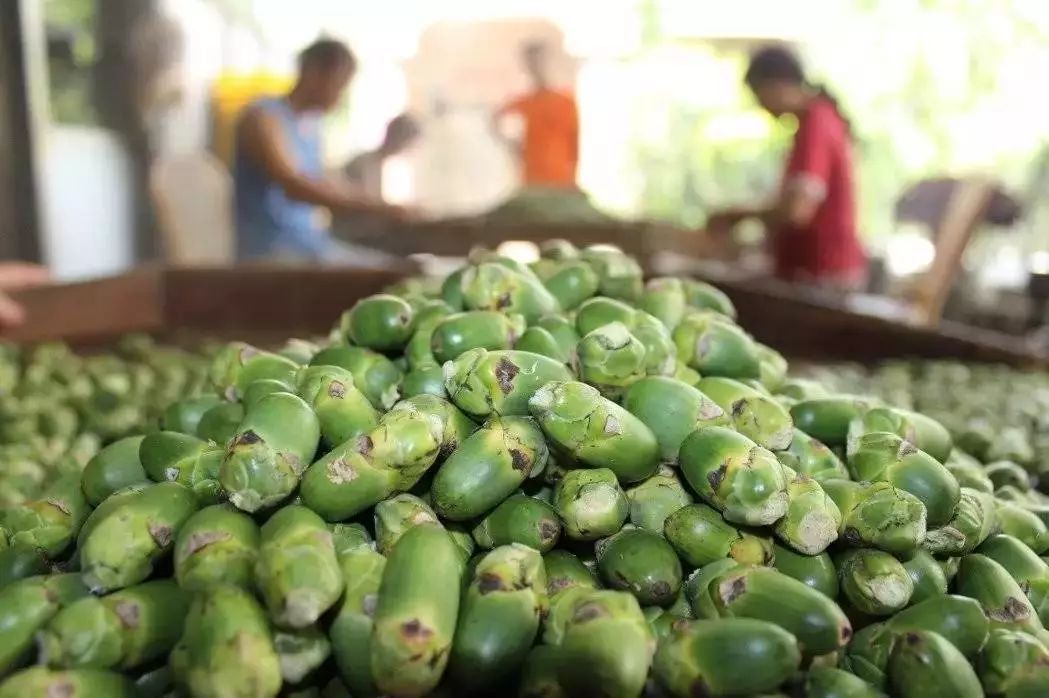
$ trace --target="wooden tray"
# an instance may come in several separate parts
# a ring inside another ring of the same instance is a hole
[[[184,334],[220,338],[242,338],[253,341],[271,338],[279,339],[327,332],[343,311],[356,301],[404,277],[399,271],[251,266],[240,268],[144,268],[121,276],[28,290],[16,295],[26,307],[30,320],[23,326],[2,335],[1,339],[19,342],[62,340],[77,344],[106,343],[128,332],[146,332],[158,335]]]
[[[80,345],[104,344],[128,332],[147,332],[168,338],[183,335],[265,342],[327,333],[342,312],[357,300],[402,278],[402,272],[274,267],[237,268],[147,268],[117,277],[30,290],[18,295],[30,314],[30,322],[2,338],[19,342],[62,340]],[[707,274],[707,278],[723,289],[736,304],[741,324],[757,338],[793,358],[808,360],[849,360],[867,362],[906,357],[937,358],[1007,363],[1016,366],[1045,368],[1048,362],[1044,347],[1034,347],[1006,334],[945,323],[935,330],[887,318],[853,312],[840,303],[790,285],[767,281],[757,282]]]

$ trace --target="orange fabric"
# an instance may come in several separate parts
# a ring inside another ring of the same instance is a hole
[[[511,103],[501,110],[501,114],[519,114],[524,120],[525,130],[522,148],[522,177],[524,185],[538,185],[575,187],[578,158],[578,114],[575,98],[569,93],[546,89],[529,94]]]

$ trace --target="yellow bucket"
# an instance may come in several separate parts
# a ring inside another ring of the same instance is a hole
[[[260,98],[288,93],[295,79],[291,76],[260,72],[249,74],[225,74],[218,77],[212,87],[211,96],[213,120],[212,148],[216,155],[228,165],[232,164],[235,146],[235,127],[241,112],[246,106]]]

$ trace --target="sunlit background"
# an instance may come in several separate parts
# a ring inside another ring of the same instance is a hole
[[[252,85],[281,85],[292,75],[295,52],[322,33],[348,40],[361,59],[361,69],[346,104],[330,117],[327,129],[327,160],[334,166],[379,142],[388,119],[407,109],[423,120],[424,137],[411,154],[388,165],[384,178],[393,199],[414,202],[434,217],[475,214],[495,205],[515,189],[514,168],[487,128],[490,111],[525,85],[515,56],[518,41],[539,34],[562,45],[561,79],[575,86],[582,118],[580,183],[598,206],[620,217],[657,219],[685,226],[700,225],[710,209],[768,197],[775,186],[792,124],[774,122],[756,109],[740,82],[747,52],[768,39],[797,45],[812,72],[841,102],[857,132],[862,232],[870,247],[897,272],[921,270],[932,257],[928,237],[902,229],[894,219],[894,203],[907,186],[924,177],[984,173],[994,176],[1030,208],[1020,230],[988,232],[994,243],[973,246],[982,274],[1006,285],[1020,283],[1025,269],[1049,260],[1049,209],[1034,196],[1049,191],[1049,100],[1039,82],[1049,71],[1049,4],[1042,0],[850,0],[824,1],[740,0],[730,3],[699,3],[688,0],[500,0],[387,0],[378,4],[327,0],[166,0],[166,13],[184,28],[178,97],[156,121],[159,149],[213,148],[226,154],[232,117]],[[88,66],[98,52],[89,29],[95,18],[92,0],[46,0],[45,12],[51,32],[64,27],[75,37],[72,63],[53,65],[50,98],[55,129],[95,122],[77,64]]]

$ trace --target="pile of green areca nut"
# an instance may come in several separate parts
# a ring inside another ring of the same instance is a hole
[[[49,484],[62,476],[78,474],[102,446],[120,438],[145,431],[174,400],[207,390],[207,351],[189,351],[156,344],[148,336],[132,335],[123,338],[110,352],[81,356],[62,343],[48,343],[25,349],[9,344],[0,344],[0,511],[38,497]]]
[[[643,280],[639,264],[616,248],[554,242],[530,265],[481,251],[445,280],[413,279],[353,304],[326,342],[294,341],[275,351],[228,344],[210,362],[210,393],[171,403],[154,429],[108,443],[80,472],[53,480],[40,496],[5,508],[0,522],[0,698],[365,696],[803,696],[1049,696],[1049,566],[1049,507],[1027,481],[1024,497],[1005,497],[1002,484],[1025,473],[986,466],[956,446],[949,430],[928,415],[789,375],[785,358],[738,327],[731,301],[710,285],[681,277]]]

